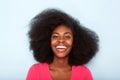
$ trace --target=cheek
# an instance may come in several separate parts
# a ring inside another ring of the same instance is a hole
[[[55,45],[57,41],[56,40],[52,40],[51,38],[51,47]]]
[[[73,43],[73,40],[70,40],[66,41],[67,44],[72,47]]]

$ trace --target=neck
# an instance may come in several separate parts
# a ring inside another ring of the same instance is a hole
[[[54,59],[51,65],[55,66],[56,67],[62,68],[63,66],[63,68],[66,67],[70,66],[68,63],[68,57],[66,58],[58,58],[54,57]]]

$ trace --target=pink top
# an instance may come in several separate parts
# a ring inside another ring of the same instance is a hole
[[[26,78],[26,80],[52,80],[52,77],[50,75],[49,67],[47,63],[39,63],[32,65],[32,66],[29,70],[28,74]],[[72,66],[72,73],[71,80],[93,80],[91,73],[87,67],[83,66]]]

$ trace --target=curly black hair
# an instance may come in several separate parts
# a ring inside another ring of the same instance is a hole
[[[70,65],[83,65],[90,61],[94,55],[95,55],[98,50],[98,44],[99,40],[97,34],[93,31],[81,25],[78,20],[75,19],[66,13],[60,10],[56,9],[47,9],[37,15],[31,20],[30,25],[30,29],[28,33],[28,35],[30,39],[30,48],[33,52],[34,58],[39,62],[45,62],[49,64],[52,63],[54,55],[50,45],[51,38],[52,32],[56,27],[60,25],[64,25],[68,27],[72,30],[73,34],[73,47],[69,55],[69,59],[68,61]]]

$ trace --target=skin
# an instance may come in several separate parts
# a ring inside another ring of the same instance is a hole
[[[50,64],[49,65],[50,73],[53,80],[70,80],[72,69],[72,68],[68,63],[68,56],[72,48],[73,44],[73,35],[71,29],[64,25],[61,25],[56,28],[54,30],[51,37],[51,47],[53,51],[54,55],[54,58],[52,63]],[[57,47],[59,46],[63,46],[63,48]]]

